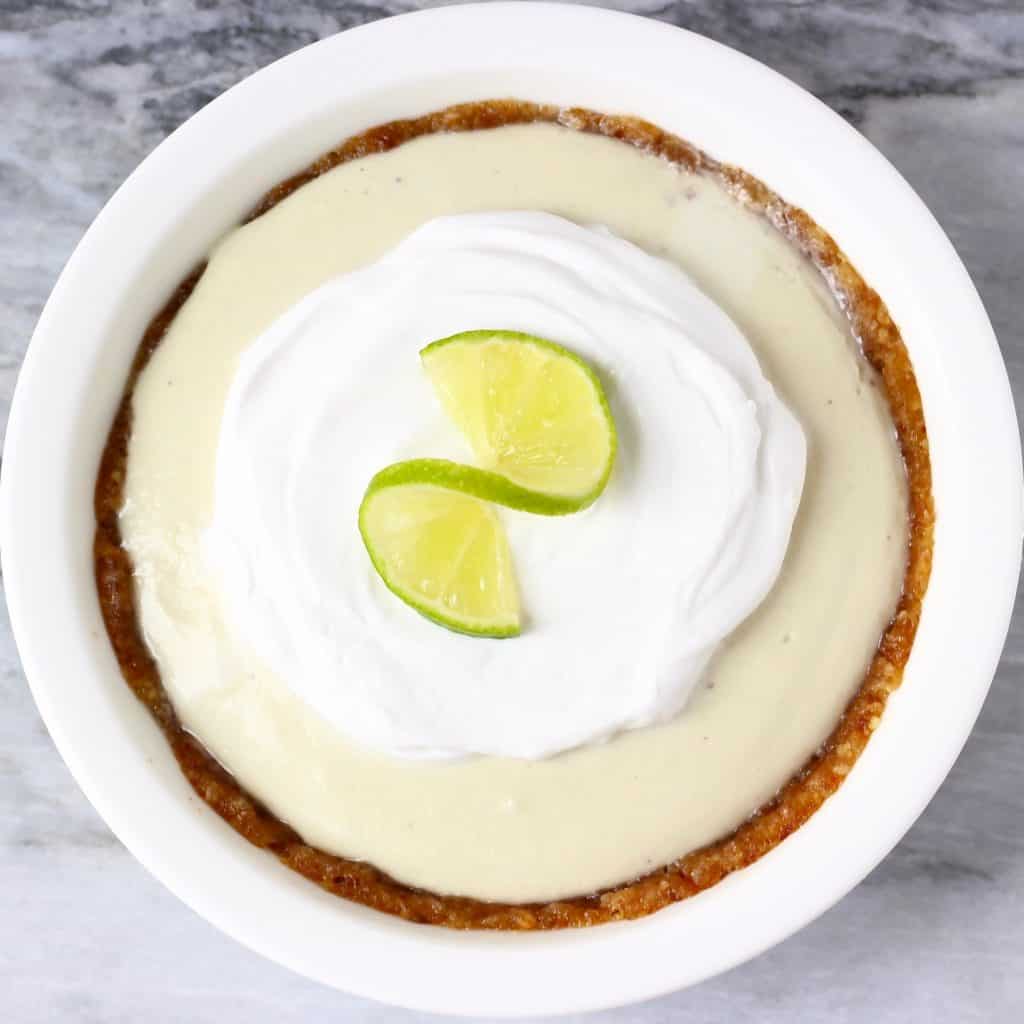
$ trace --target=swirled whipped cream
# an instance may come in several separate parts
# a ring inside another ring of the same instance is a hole
[[[801,493],[807,454],[803,431],[766,380],[742,332],[680,269],[607,232],[543,213],[499,212],[441,217],[425,224],[376,263],[322,285],[273,323],[242,355],[224,409],[217,451],[214,518],[203,539],[203,557],[220,582],[229,621],[239,636],[308,705],[359,744],[400,757],[455,757],[478,754],[537,759],[667,719],[681,711],[717,647],[763,600],[781,569]],[[480,327],[524,331],[560,342],[590,361],[606,386],[620,438],[617,465],[603,497],[584,513],[557,519],[503,510],[525,614],[523,635],[509,640],[478,639],[449,632],[418,616],[385,588],[370,564],[357,529],[357,509],[373,473],[396,459],[432,456],[472,462],[472,453],[444,415],[419,364],[418,349],[437,338]]]

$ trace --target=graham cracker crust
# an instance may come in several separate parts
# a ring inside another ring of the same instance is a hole
[[[131,397],[139,375],[205,270],[199,265],[179,286],[150,324],[141,340],[102,457],[95,490],[94,567],[102,614],[125,681],[154,716],[195,793],[242,836],[331,893],[407,920],[462,929],[534,930],[586,926],[643,916],[712,886],[731,873],[753,863],[805,823],[844,780],[880,722],[889,695],[900,685],[917,627],[931,568],[934,517],[928,439],[918,388],[906,348],[880,297],[868,286],[828,234],[808,216],[741,169],[719,163],[685,141],[637,118],[509,100],[497,100],[453,106],[421,117],[384,124],[349,139],[264,195],[246,220],[256,219],[303,185],[340,164],[394,148],[409,140],[432,133],[484,130],[511,124],[544,122],[614,138],[722,182],[741,203],[766,218],[812,261],[826,278],[847,317],[867,359],[879,376],[897,433],[909,484],[909,547],[902,596],[863,681],[822,748],[780,792],[732,834],[636,880],[592,895],[547,903],[517,905],[440,895],[404,886],[369,864],[348,860],[314,848],[247,793],[180,724],[143,637],[136,604],[132,562],[122,544],[119,525],[132,416]]]

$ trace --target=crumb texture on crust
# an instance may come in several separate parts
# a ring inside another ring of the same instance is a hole
[[[204,271],[200,265],[182,282],[150,324],[141,341],[102,456],[95,492],[94,571],[103,617],[125,681],[153,715],[194,791],[240,835],[331,893],[410,921],[464,929],[534,930],[584,926],[643,916],[712,886],[732,872],[752,864],[806,822],[843,781],[880,722],[888,697],[900,684],[918,624],[931,567],[934,517],[928,440],[919,392],[906,347],[881,298],[866,284],[829,235],[802,210],[791,205],[743,170],[719,163],[686,142],[640,119],[510,100],[497,100],[458,105],[414,119],[391,122],[350,138],[299,173],[275,186],[257,203],[247,220],[260,216],[303,185],[340,164],[394,148],[411,139],[436,132],[484,130],[511,124],[546,122],[619,140],[719,180],[744,206],[765,217],[813,262],[827,279],[869,361],[879,375],[896,431],[908,478],[909,550],[901,598],[863,681],[824,746],[774,798],[732,834],[636,880],[593,895],[540,904],[516,905],[439,895],[407,887],[368,864],[345,859],[310,846],[246,792],[180,724],[144,639],[136,605],[132,563],[122,543],[119,525],[131,424],[131,395],[139,375]]]

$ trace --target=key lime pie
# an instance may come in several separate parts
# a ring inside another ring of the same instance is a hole
[[[905,348],[883,305],[820,227],[755,180],[639,120],[504,100],[470,104],[367,131],[272,190],[179,288],[145,334],[99,470],[95,556],[100,603],[126,680],[154,714],[194,790],[243,836],[333,893],[411,920],[460,927],[550,929],[640,916],[700,891],[759,857],[801,825],[840,784],[876,727],[909,653],[928,576],[933,531],[928,447],[918,393]]]

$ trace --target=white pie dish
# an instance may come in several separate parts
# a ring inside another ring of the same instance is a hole
[[[639,18],[580,7],[501,4],[441,9],[377,23],[310,46],[246,80],[192,118],[141,165],[100,214],[65,269],[42,315],[19,381],[5,449],[0,515],[5,586],[18,646],[36,700],[59,749],[90,800],[138,859],[198,913],[262,954],[326,983],[367,996],[425,1010],[514,1016],[621,1005],[695,982],[766,949],[823,911],[861,879],[910,827],[952,765],[984,700],[1004,640],[1019,570],[1022,502],[1019,440],[1005,370],[978,295],[945,236],[905,182],[869,144],[813,98],[762,66],[705,39]],[[217,237],[239,220],[263,191],[338,141],[371,125],[461,101],[504,95],[641,115],[758,176],[825,226],[888,305],[913,359],[929,427],[937,520],[932,579],[905,681],[848,781],[811,821],[761,861],[701,895],[643,920],[580,932],[525,935],[456,933],[406,924],[330,897],[245,843],[192,794],[159,733],[122,682],[100,619],[91,569],[92,493],[98,456],[135,347],[150,316]]]

